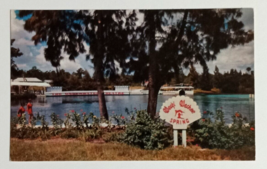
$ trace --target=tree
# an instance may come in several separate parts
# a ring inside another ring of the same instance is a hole
[[[188,76],[190,80],[191,85],[192,83],[192,86],[197,87],[199,86],[199,75],[194,66],[192,65],[191,65],[189,74],[188,75]]]
[[[134,23],[136,20],[136,16],[135,12],[131,13],[127,18],[125,10],[95,10],[90,17],[83,16],[83,20],[86,26],[85,29],[85,33],[89,38],[87,42],[90,44],[90,49],[89,54],[87,58],[89,60],[91,55],[92,56],[91,60],[94,65],[94,80],[95,78],[98,93],[99,103],[99,108],[102,116],[103,116],[108,120],[108,116],[103,89],[104,74],[111,80],[115,80],[116,74],[119,71],[115,64],[115,61],[118,61],[121,67],[124,67],[126,57],[127,57],[130,52],[129,40],[128,39],[135,25]],[[84,11],[85,14],[91,12],[87,11]],[[124,22],[123,20],[127,20]]]
[[[45,77],[43,76],[43,72],[40,70],[35,66],[33,66],[32,69],[28,70],[25,75],[27,77],[35,77],[41,80],[45,80]]]
[[[33,15],[27,20],[24,28],[29,31],[35,31],[35,35],[32,39],[36,44],[46,40],[48,46],[45,50],[45,56],[46,60],[50,61],[53,66],[57,68],[60,66],[60,61],[64,58],[61,55],[61,49],[68,54],[70,60],[74,60],[79,54],[85,52],[84,42],[90,45],[89,55],[87,56],[87,60],[91,59],[91,60],[94,65],[94,80],[95,78],[98,94],[100,115],[108,119],[108,116],[103,89],[104,73],[108,75],[111,80],[116,73],[117,69],[115,65],[115,60],[118,60],[121,66],[123,66],[126,56],[129,51],[128,40],[128,36],[134,25],[135,17],[135,13],[130,13],[129,17],[126,18],[126,12],[122,10],[97,10],[93,11],[83,10],[77,11],[20,11],[18,16],[23,16],[31,14]]]
[[[252,70],[250,69],[252,68],[248,67],[246,69],[248,73]]]
[[[200,81],[201,83],[200,85],[201,89],[205,90],[209,90],[207,91],[211,90],[212,86],[211,78],[210,77],[209,70],[207,66],[206,65],[203,69],[203,73],[202,73]]]
[[[85,90],[89,90],[93,88],[96,88],[92,82],[92,79],[88,71],[86,69],[84,72],[84,76],[82,78],[82,83],[81,81],[82,85],[82,89]]]
[[[202,67],[207,67],[206,62],[210,60],[214,60],[221,49],[227,48],[229,46],[242,45],[253,40],[253,31],[244,31],[242,22],[238,21],[242,14],[240,9],[206,9],[204,10],[142,10],[144,17],[144,23],[139,27],[141,34],[139,39],[143,39],[147,45],[139,45],[146,50],[139,50],[139,64],[135,65],[142,65],[141,70],[148,70],[149,90],[148,111],[153,118],[157,110],[156,109],[158,92],[160,88],[165,82],[170,80],[169,74],[178,69],[176,68],[182,66],[187,67],[191,64],[199,63]],[[181,14],[181,18],[174,17],[174,14]],[[173,25],[169,24],[172,19]],[[159,44],[161,47],[156,50]],[[144,69],[146,64],[148,68]],[[167,30],[163,30],[163,28],[167,28]],[[143,58],[147,56],[147,60]],[[141,71],[137,71],[134,73],[138,73]]]
[[[82,68],[79,68],[76,72],[75,74],[77,75],[79,79],[83,79],[82,78],[85,72]]]
[[[72,90],[76,90],[80,89],[81,84],[78,77],[79,76],[73,75],[71,76],[70,77],[67,81],[69,89],[70,87]]]
[[[222,84],[222,75],[219,71],[219,69],[216,65],[215,67],[214,76],[213,82],[214,86],[215,87],[220,89]]]
[[[19,75],[19,71],[17,65],[16,65],[14,60],[12,59],[15,58],[22,56],[23,54],[20,50],[20,49],[12,47],[13,43],[14,43],[15,39],[11,39],[11,78],[13,79]]]

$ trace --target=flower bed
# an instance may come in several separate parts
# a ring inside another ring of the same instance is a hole
[[[35,139],[40,138],[43,140],[47,140],[54,137],[58,137],[66,139],[77,139],[89,142],[93,142],[93,140],[100,140],[106,142],[114,141],[117,142],[122,142],[143,149],[163,149],[172,145],[173,142],[172,127],[159,118],[151,119],[146,111],[138,111],[135,109],[131,112],[127,109],[125,109],[127,116],[118,115],[113,112],[109,120],[96,117],[93,113],[87,113],[80,110],[81,114],[74,110],[64,114],[66,119],[61,119],[54,112],[50,116],[52,124],[48,125],[45,116],[38,113],[34,115],[31,126],[27,125],[25,114],[20,117],[13,117],[11,121],[11,138],[28,139]],[[221,108],[216,111],[214,115],[211,111],[203,111],[203,118],[190,125],[188,129],[188,145],[198,145],[204,148],[235,149],[246,146],[255,146],[255,127],[254,122],[247,123],[247,119],[237,112],[233,114],[233,124],[230,126],[224,123],[224,114]],[[38,120],[41,125],[37,126],[35,125]],[[177,139],[181,140],[180,135]],[[110,122],[113,120],[115,124]]]

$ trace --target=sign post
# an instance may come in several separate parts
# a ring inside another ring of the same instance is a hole
[[[159,114],[161,119],[163,119],[167,122],[173,125],[174,146],[178,146],[178,130],[182,130],[182,144],[185,148],[186,146],[186,130],[188,125],[201,118],[201,114],[198,106],[194,100],[189,97],[183,96],[177,96],[171,98],[164,102],[162,106]]]
[[[173,131],[174,145],[174,146],[178,146],[178,130],[174,129]]]
[[[182,144],[185,148],[186,146],[186,130],[184,128],[182,131]]]

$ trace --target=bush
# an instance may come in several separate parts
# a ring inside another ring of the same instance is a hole
[[[65,139],[74,138],[78,138],[79,136],[79,134],[77,130],[74,130],[69,129],[65,130],[64,132],[62,132],[60,136],[62,137],[60,138],[67,138]]]
[[[52,124],[53,124],[53,126],[55,129],[62,128],[63,120],[59,118],[59,115],[57,115],[54,113],[53,112],[50,116]]]
[[[121,142],[123,139],[123,133],[119,132],[115,132],[117,131],[113,132],[105,133],[102,137],[105,142]]]
[[[154,119],[152,119],[146,111],[137,111],[136,121],[128,124],[124,134],[123,137],[122,141],[127,144],[139,147],[143,149],[148,149],[152,150],[157,149],[162,149],[172,144],[172,140],[171,136],[169,132],[169,128],[164,125],[165,123],[164,121],[158,118]]]
[[[239,148],[246,145],[251,146],[255,145],[255,135],[254,131],[255,127],[253,122],[248,125],[244,125],[246,121],[247,123],[247,119],[243,117],[240,113],[236,112],[233,116],[233,124],[230,126],[225,124],[224,118],[224,114],[222,109],[218,109],[212,119],[211,117],[212,113],[208,111],[204,111],[204,117],[198,121],[197,126],[195,122],[194,126],[195,130],[194,131],[194,135],[196,139],[195,141],[202,147],[207,148],[230,149],[234,149]]]

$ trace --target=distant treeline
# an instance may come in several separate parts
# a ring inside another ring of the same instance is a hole
[[[249,94],[253,94],[254,92],[254,70],[253,72],[249,66],[246,70],[246,73],[242,73],[241,71],[237,71],[236,69],[232,69],[228,72],[220,73],[220,72],[217,66],[215,66],[215,69],[214,74],[210,74],[208,70],[209,69],[204,69],[203,73],[201,74],[200,74],[196,71],[194,67],[190,67],[190,73],[182,79],[180,79],[186,83],[191,83],[195,88],[199,88],[203,90],[210,90],[213,88],[217,88],[221,90],[221,93],[232,93]],[[180,77],[184,77],[182,76],[180,75]]]
[[[172,85],[180,83],[191,84],[196,89],[198,88],[204,90],[211,90],[212,88],[216,88],[220,89],[222,93],[254,93],[254,71],[251,70],[251,68],[247,68],[247,72],[243,73],[234,69],[232,69],[228,72],[221,73],[216,65],[215,69],[214,74],[210,74],[208,69],[204,69],[203,73],[198,73],[193,66],[192,66],[188,75],[185,75],[181,69],[178,75],[173,73],[173,78],[166,84]],[[19,70],[15,73],[16,77],[35,77],[43,81],[47,79],[52,80],[54,86],[62,86],[64,90],[96,90],[97,86],[94,80],[90,75],[88,71],[81,68],[75,72],[71,73],[67,72],[63,69],[55,71],[47,71],[43,72],[34,66],[29,71]],[[110,78],[105,78],[105,89],[112,89],[112,86],[118,85],[141,86],[141,82],[136,81],[133,75],[128,75],[122,74],[117,76],[111,80]]]

